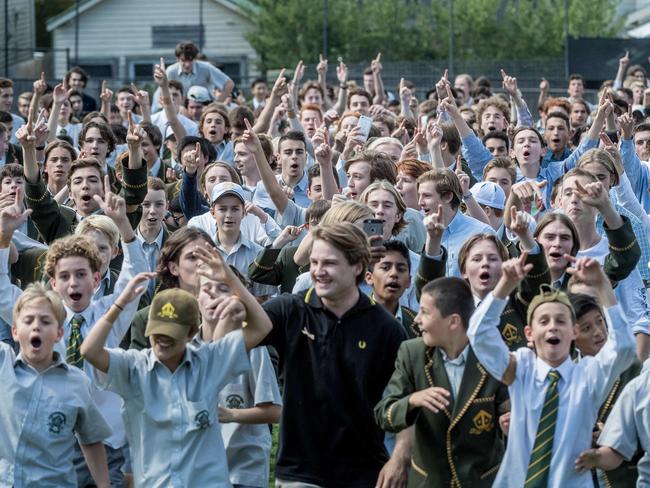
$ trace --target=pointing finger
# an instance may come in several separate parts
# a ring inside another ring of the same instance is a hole
[[[443,75],[443,79],[446,81],[444,82],[448,82],[448,69],[445,69]]]
[[[160,67],[164,72],[166,69],[165,64],[164,57],[160,57]]]

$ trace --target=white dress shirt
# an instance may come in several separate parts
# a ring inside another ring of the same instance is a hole
[[[599,409],[616,379],[632,362],[635,356],[635,343],[620,307],[616,305],[605,309],[604,313],[609,332],[608,341],[596,356],[583,358],[579,363],[574,363],[569,356],[556,370],[561,376],[558,385],[559,401],[548,483],[548,488],[594,488],[590,472],[577,473],[574,464],[577,457],[591,446],[593,429]],[[505,344],[498,329],[501,315],[508,300],[497,299],[490,293],[476,310],[470,321],[468,336],[477,358],[494,378],[502,379],[513,353],[516,360],[516,376],[509,389],[512,407],[507,449],[493,487],[523,487],[526,478],[531,452],[533,448],[548,384],[547,374],[552,368],[528,348],[521,348],[511,354]]]

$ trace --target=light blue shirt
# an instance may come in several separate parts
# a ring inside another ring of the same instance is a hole
[[[458,256],[461,248],[465,241],[475,234],[484,233],[495,234],[494,228],[470,216],[464,215],[459,208],[455,215],[443,233],[441,244],[447,249],[448,255],[446,276],[451,277],[451,276],[460,277],[460,272],[458,264]]]
[[[620,145],[620,152],[625,171],[632,185],[634,193],[639,200],[646,213],[650,213],[650,167],[647,162],[641,162],[636,153],[633,140],[623,139]]]
[[[75,453],[76,435],[82,444],[90,444],[103,441],[112,432],[92,400],[90,380],[77,368],[68,366],[56,352],[53,364],[40,373],[26,362],[21,355],[15,356],[14,352],[7,344],[0,343],[0,397],[2,401],[0,412],[0,487],[29,487],[38,488],[46,486],[67,487],[77,487],[77,481],[73,460]]]
[[[300,181],[292,188],[294,193],[293,199],[296,204],[301,207],[308,208],[312,202],[307,195],[308,187],[308,175],[305,173]],[[253,197],[253,203],[262,208],[275,210],[275,206],[261,180],[259,181]],[[276,179],[281,186],[287,186],[283,181],[281,175],[276,175]]]
[[[443,348],[440,349],[443,361],[443,364],[452,389],[453,398],[457,398],[464,371],[469,350],[469,346],[466,346],[458,357],[450,360]]]
[[[215,234],[214,240],[218,250],[221,252],[227,264],[232,265],[246,277],[248,274],[248,266],[252,263],[263,248],[259,245],[247,239],[241,233],[237,242],[228,252],[219,241],[218,234]],[[277,293],[278,288],[274,286],[261,284],[262,283],[252,282],[252,293],[256,296],[260,296],[273,295]]]
[[[151,349],[139,351],[133,350],[109,349],[110,360],[107,374],[100,377],[101,385],[124,398],[123,416],[132,457],[134,479],[142,486],[183,488],[196,487],[230,487],[226,457],[217,415],[218,393],[226,385],[251,369],[241,330],[235,330],[217,342],[205,344],[198,348],[187,347],[183,360],[173,373],[158,360]]]
[[[615,403],[598,440],[598,445],[611,447],[629,461],[635,454],[639,445],[644,453],[637,465],[638,473],[637,487],[646,487],[650,485],[650,397],[648,393],[650,386],[650,360],[646,360],[640,374],[626,385]]]
[[[569,357],[556,369],[561,375],[558,385],[559,401],[548,484],[549,488],[594,488],[590,472],[576,473],[574,462],[585,449],[591,448],[592,432],[600,407],[606,398],[614,382],[624,370],[630,366],[635,356],[635,343],[620,307],[616,305],[605,309],[604,313],[609,333],[608,340],[596,356],[583,358],[578,364]],[[493,487],[520,487],[524,485],[531,453],[533,448],[548,385],[547,375],[552,367],[536,356],[532,349],[521,348],[511,354],[505,344],[498,329],[501,315],[507,304],[507,300],[496,299],[491,292],[477,308],[470,321],[468,337],[478,360],[494,378],[502,379],[513,354],[516,360],[516,375],[509,389],[512,408],[507,448]]]
[[[217,156],[217,160],[227,162],[229,165],[234,166],[234,146],[232,142],[228,140],[224,140],[214,146],[216,151]]]

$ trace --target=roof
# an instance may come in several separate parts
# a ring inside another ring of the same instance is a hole
[[[248,13],[256,8],[255,4],[248,0],[210,0],[248,19]],[[72,6],[61,13],[47,20],[47,31],[50,32],[67,23],[75,19],[76,11],[76,7]],[[81,0],[78,7],[80,15],[93,8],[105,0]]]

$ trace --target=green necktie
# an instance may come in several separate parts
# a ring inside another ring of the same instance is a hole
[[[551,370],[548,374],[549,382],[533,448],[529,462],[526,480],[524,488],[546,488],[548,481],[548,476],[552,454],[554,433],[556,424],[559,401],[558,382],[560,378],[560,374],[555,370]]]
[[[66,350],[66,362],[70,365],[76,366],[81,369],[83,366],[83,359],[80,352],[80,347],[83,340],[81,333],[81,328],[85,322],[85,320],[82,315],[77,314],[72,319],[70,323],[71,328]]]

